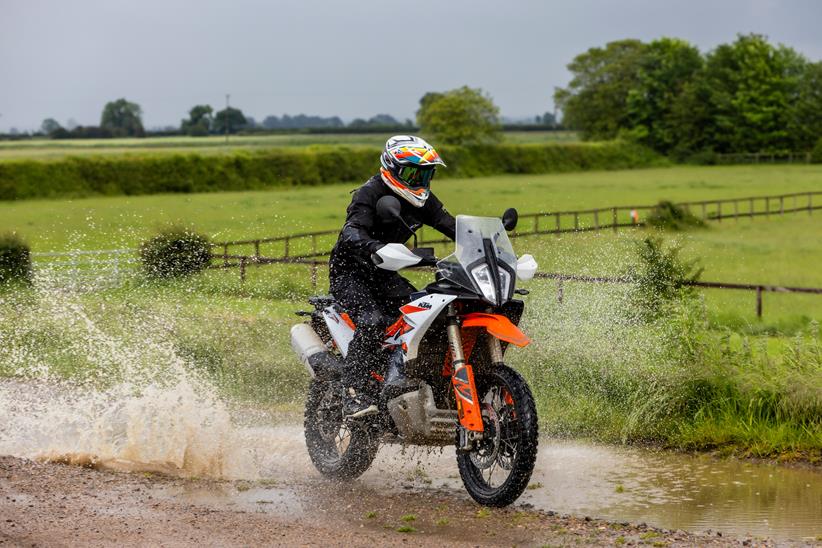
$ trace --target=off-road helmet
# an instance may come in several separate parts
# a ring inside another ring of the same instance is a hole
[[[430,193],[430,185],[435,173],[436,166],[445,164],[431,145],[419,137],[402,135],[398,135],[389,138],[381,157],[381,176],[386,185],[401,197],[416,207],[423,207]]]

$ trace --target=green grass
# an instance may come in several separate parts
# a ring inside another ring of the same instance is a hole
[[[0,231],[17,230],[29,241],[34,252],[70,248],[91,249],[133,247],[163,224],[174,222],[190,223],[219,240],[275,236],[315,230],[336,229],[341,225],[351,192],[359,184],[352,183],[320,187],[280,189],[276,190],[175,195],[99,197],[73,200],[32,200],[0,203]],[[498,215],[507,207],[517,207],[521,213],[616,205],[652,204],[663,198],[680,201],[819,190],[822,166],[730,166],[726,167],[691,167],[543,175],[518,175],[446,180],[434,184],[435,191],[453,214]]]
[[[752,292],[700,291],[703,299],[653,325],[637,325],[625,321],[628,303],[621,287],[565,284],[565,302],[557,304],[553,282],[532,282],[524,326],[536,344],[509,355],[511,363],[528,377],[537,398],[543,430],[554,435],[586,436],[613,442],[651,442],[684,449],[714,449],[751,455],[818,458],[822,445],[819,420],[822,397],[822,353],[812,320],[822,318],[822,296],[765,294],[765,321],[755,320]],[[7,351],[0,359],[0,375],[38,374],[43,363],[55,374],[105,384],[166,363],[159,344],[126,354],[134,364],[89,352],[88,320],[127,349],[144,348],[146,341],[167,341],[184,363],[207,377],[229,398],[293,410],[299,407],[308,377],[288,348],[288,327],[298,319],[291,314],[311,291],[305,266],[251,268],[243,286],[236,271],[210,272],[177,282],[144,284],[135,282],[118,289],[80,294],[22,292],[0,295],[0,340]],[[264,236],[339,227],[351,184],[328,187],[260,192],[36,201],[0,204],[0,232],[17,228],[36,250],[133,246],[167,221],[187,221],[219,238]],[[686,200],[814,190],[822,173],[820,166],[749,166],[709,168],[684,167],[618,172],[485,178],[442,182],[438,192],[454,213],[497,214],[510,204],[527,211],[655,202],[662,198]],[[700,257],[708,280],[822,286],[820,225],[821,213],[725,222],[674,235],[685,247],[684,258]],[[542,270],[600,274],[620,274],[631,262],[634,242],[648,233],[643,229],[517,239],[515,249],[536,254]],[[418,285],[425,282],[431,274],[408,274]],[[327,288],[326,272],[320,271],[319,288]]]
[[[233,193],[93,198],[78,200],[39,200],[0,203],[0,232],[16,230],[29,242],[34,252],[73,249],[133,248],[168,223],[183,223],[220,240],[273,236],[314,230],[339,229],[354,183],[321,187]],[[822,166],[735,166],[731,167],[693,167],[448,180],[436,185],[436,191],[452,212],[494,216],[510,205],[524,213],[623,204],[651,204],[661,199],[692,200],[817,190]],[[673,234],[683,245],[685,258],[698,258],[705,269],[703,280],[806,286],[822,286],[822,271],[817,264],[822,248],[822,239],[808,236],[822,233],[822,212],[810,216],[803,213],[709,224],[709,228]],[[625,230],[615,235],[608,231],[516,240],[515,247],[520,253],[531,252],[539,259],[541,270],[588,274],[618,274],[623,271],[635,240],[646,234],[645,230]],[[753,332],[795,331],[813,318],[822,319],[822,296],[767,293],[764,298],[765,322],[755,319],[755,297],[753,292],[708,290],[703,292],[713,322]],[[305,268],[291,266],[285,279],[276,268],[251,268],[246,286],[240,286],[236,271],[207,275],[216,280],[220,291],[275,297],[308,292]],[[261,247],[262,254],[282,254],[282,244],[268,244]],[[319,239],[320,249],[332,246],[335,235]],[[565,292],[572,299],[576,285],[566,284]],[[439,254],[450,253],[448,246],[439,246]],[[325,272],[320,271],[320,283],[323,288]]]
[[[230,136],[228,144],[223,136],[196,137],[179,136],[142,138],[54,140],[40,139],[13,141],[0,141],[0,160],[23,159],[56,159],[71,155],[103,155],[194,152],[204,154],[222,154],[240,149],[244,150],[277,147],[301,147],[313,145],[334,144],[373,146],[382,146],[393,133],[375,134],[296,134],[242,135]],[[577,134],[565,131],[553,132],[512,132],[504,132],[504,142],[518,143],[578,142]]]

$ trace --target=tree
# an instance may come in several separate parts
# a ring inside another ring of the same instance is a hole
[[[195,105],[189,112],[189,118],[181,121],[181,131],[192,136],[202,136],[207,135],[213,123],[213,108],[209,105]]]
[[[535,124],[542,125],[554,128],[558,125],[554,114],[550,112],[546,112],[542,115],[535,116]]]
[[[286,114],[281,118],[274,116],[267,116],[262,122],[262,127],[268,129],[291,129],[314,128],[341,128],[345,126],[343,122],[338,116],[328,117],[300,114],[292,117]]]
[[[50,135],[57,130],[63,128],[55,119],[51,118],[47,118],[42,121],[41,128],[42,133],[46,135]]]
[[[818,139],[822,139],[822,62],[808,63],[804,68],[798,87],[796,98],[792,103],[788,116],[788,131],[793,141],[793,149],[802,151],[812,149],[816,144]]]
[[[444,143],[463,145],[499,141],[501,128],[498,108],[490,97],[481,90],[463,86],[463,87],[442,93],[427,93],[420,101],[420,108],[417,112],[417,122],[424,134],[429,134]]]
[[[627,134],[635,140],[664,153],[670,152],[679,142],[679,121],[674,118],[675,105],[686,86],[702,68],[703,61],[699,50],[684,40],[672,38],[662,38],[652,42],[645,46],[640,60],[637,80],[634,87],[629,90],[626,102],[627,114]]]
[[[799,95],[799,81],[808,62],[793,50],[784,46],[773,47],[761,34],[739,35],[734,43],[720,45],[707,56],[704,76],[709,94],[709,105],[712,122],[712,132],[710,139],[716,152],[757,152],[762,151],[777,152],[791,149],[792,140],[788,130],[791,107]]]
[[[627,103],[630,92],[639,86],[640,67],[645,47],[639,40],[627,39],[608,43],[604,48],[590,48],[587,52],[576,56],[567,68],[574,75],[567,88],[556,88],[554,95],[555,104],[563,111],[563,125],[580,131],[584,139],[611,139],[617,136],[620,130],[629,126]]]
[[[105,106],[102,113],[100,127],[106,129],[110,130],[115,137],[127,136],[136,137],[143,137],[145,133],[141,119],[142,113],[141,107],[138,104],[127,101],[124,97],[114,101],[108,102]]]
[[[241,110],[232,107],[228,107],[214,114],[213,129],[215,133],[221,134],[226,132],[226,124],[228,127],[228,133],[234,133],[246,125],[247,121]]]
[[[391,128],[398,127],[402,125],[399,121],[392,116],[387,114],[378,114],[367,120],[360,118],[356,118],[349,123],[348,127],[353,128],[367,128],[380,127]]]

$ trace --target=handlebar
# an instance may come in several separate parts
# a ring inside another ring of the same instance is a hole
[[[414,266],[421,267],[435,266],[439,259],[434,255],[434,248],[427,247],[425,248],[415,248],[411,249],[411,252],[421,258],[421,261]]]

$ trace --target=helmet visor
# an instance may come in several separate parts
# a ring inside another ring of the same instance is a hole
[[[422,168],[417,166],[402,166],[397,173],[399,179],[403,182],[408,185],[408,187],[415,190],[422,189],[426,189],[430,188],[430,183],[434,176],[435,171],[435,167],[431,166]]]

